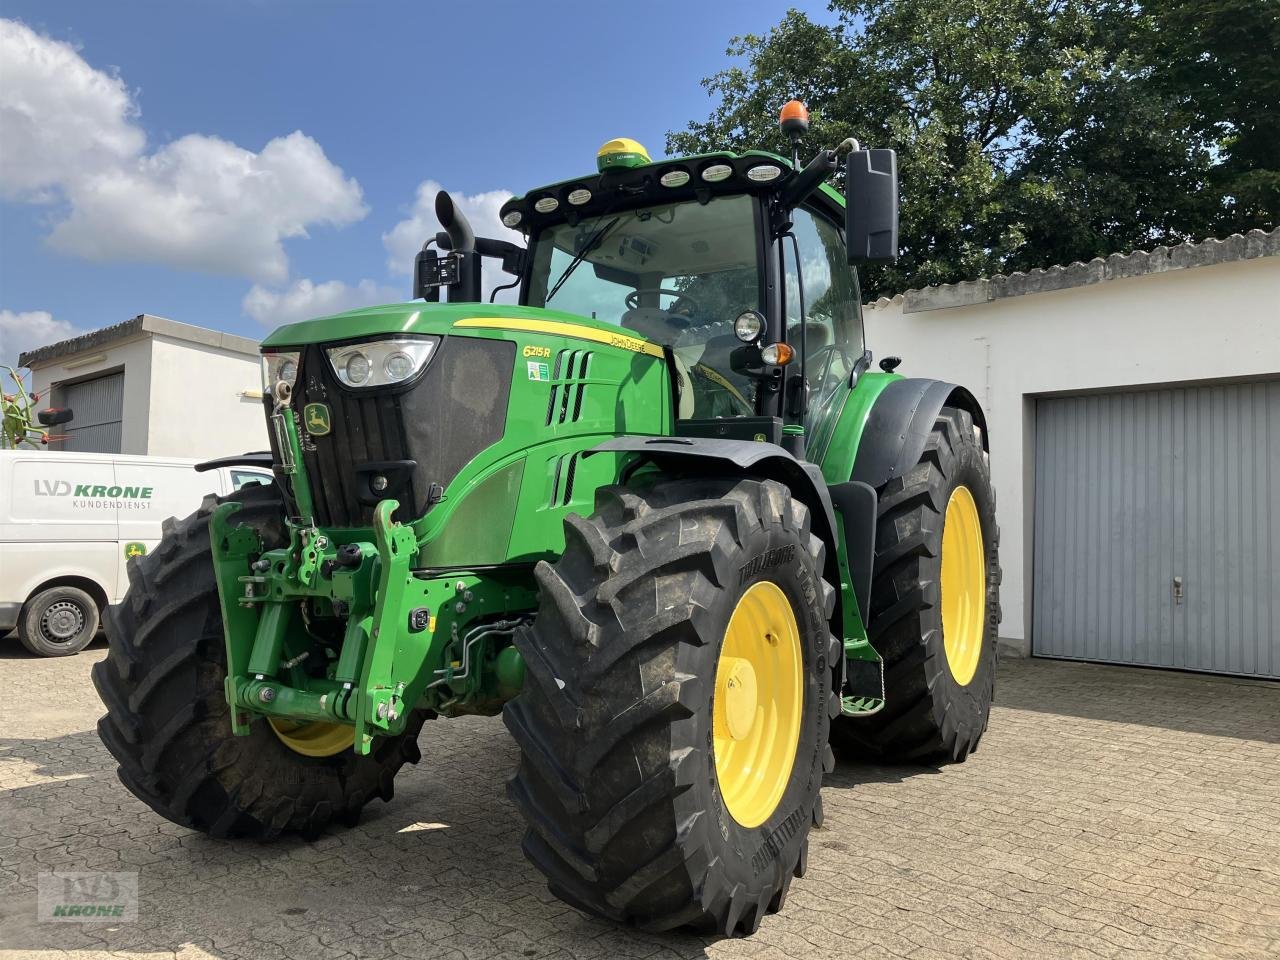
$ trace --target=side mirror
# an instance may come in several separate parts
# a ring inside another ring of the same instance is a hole
[[[71,421],[74,415],[72,409],[68,408],[48,408],[37,412],[38,421],[44,426],[49,427],[61,425]]]
[[[890,149],[853,150],[848,157],[846,172],[846,242],[849,262],[894,262],[898,256],[898,187],[895,150]]]

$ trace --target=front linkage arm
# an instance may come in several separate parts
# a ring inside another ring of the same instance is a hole
[[[390,520],[399,503],[390,499],[379,504],[374,515],[375,542],[346,545],[340,565],[335,547],[312,529],[291,525],[291,542],[288,548],[267,551],[252,527],[231,525],[240,504],[231,501],[218,507],[210,519],[210,537],[223,617],[227,659],[226,693],[235,734],[247,735],[252,713],[298,720],[352,723],[356,729],[355,750],[368,754],[374,734],[398,734],[405,726],[407,711],[403,695],[412,678],[423,674],[430,649],[429,634],[422,643],[404,644],[401,622],[406,619],[406,588],[411,586],[410,562],[418,546],[413,530]],[[284,678],[296,663],[284,660],[285,639],[298,629],[299,602],[319,598],[348,613],[340,654],[325,679],[292,674],[290,683]],[[328,578],[316,574],[317,568],[333,571]]]
[[[493,713],[522,686],[522,664],[508,642],[515,627],[530,617],[538,597],[526,578],[478,572],[454,572],[429,576],[411,566],[421,546],[413,527],[392,521],[398,502],[386,499],[375,507],[371,541],[338,544],[305,522],[290,522],[290,545],[268,550],[253,527],[234,525],[238,502],[220,505],[210,519],[210,537],[224,623],[227,669],[225,688],[235,734],[246,735],[253,716],[353,725],[355,751],[370,753],[374,736],[402,733],[414,708],[425,707],[442,714]],[[340,644],[316,641],[302,612],[309,605],[344,623]],[[298,666],[318,644],[332,651],[323,677]]]

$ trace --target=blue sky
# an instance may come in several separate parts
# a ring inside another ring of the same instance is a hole
[[[599,144],[613,136],[632,136],[660,155],[667,131],[708,113],[713,104],[698,81],[728,63],[724,50],[734,34],[765,31],[793,4],[826,20],[825,3],[740,2],[717,4],[664,0],[642,3],[495,2],[466,4],[276,0],[212,3],[0,0],[0,16],[8,21],[0,74],[0,360],[44,340],[113,323],[144,312],[255,337],[299,314],[407,296],[409,252],[431,229],[417,198],[429,199],[433,183],[470,198],[476,219],[491,217],[502,195],[590,170]]]

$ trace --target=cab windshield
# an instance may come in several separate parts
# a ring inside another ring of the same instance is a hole
[[[673,349],[679,379],[680,415],[682,419],[750,415],[755,411],[755,381],[730,370],[730,353],[741,344],[733,334],[733,320],[746,309],[761,310],[755,219],[752,199],[741,195],[716,198],[705,204],[692,201],[623,211],[544,229],[534,239],[527,305],[559,310],[612,323]]]

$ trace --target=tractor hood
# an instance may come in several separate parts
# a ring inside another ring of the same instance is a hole
[[[568,313],[521,306],[417,302],[369,308],[285,326],[265,340],[264,353],[291,352],[297,369],[285,394],[297,440],[290,439],[288,419],[278,417],[279,392],[271,389],[265,400],[275,463],[295,462],[304,479],[294,478],[292,489],[310,494],[310,503],[296,509],[327,531],[371,528],[375,504],[389,498],[400,503],[395,521],[417,524],[423,565],[501,564],[528,550],[508,540],[517,507],[536,529],[538,543],[560,543],[561,508],[588,506],[574,500],[573,482],[597,475],[600,483],[611,482],[614,457],[579,463],[582,453],[605,439],[626,434],[661,435],[669,432],[673,401],[663,347],[619,327]],[[406,336],[440,337],[417,372],[402,381],[355,386],[343,380],[328,350]]]
[[[356,340],[401,334],[465,335],[476,329],[558,334],[609,344],[631,351],[662,357],[661,347],[609,323],[564,312],[540,308],[480,303],[433,303],[418,301],[365,308],[331,316],[286,325],[275,330],[261,343],[265,350],[286,349],[324,343]]]

